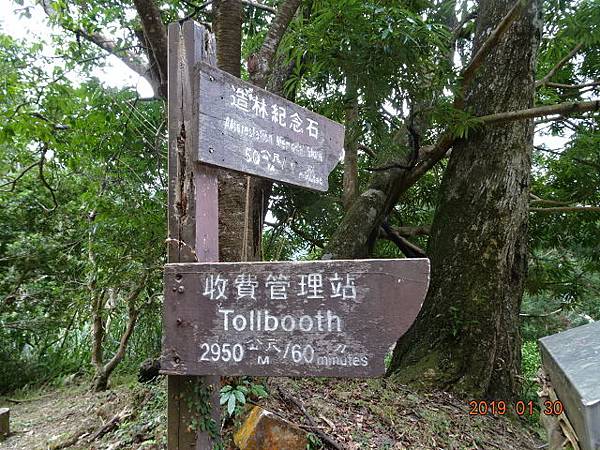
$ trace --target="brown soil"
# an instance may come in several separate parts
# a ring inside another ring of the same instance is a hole
[[[319,428],[348,450],[361,449],[487,449],[517,450],[538,449],[543,443],[527,421],[516,417],[494,416],[470,416],[467,402],[459,399],[446,392],[418,392],[386,379],[359,380],[315,379],[299,379],[281,378],[270,380],[269,385],[272,394],[263,406],[310,430],[308,420],[298,407],[284,398],[290,395],[301,403]],[[281,390],[283,395],[277,394]]]
[[[319,430],[338,442],[340,447],[347,450],[366,449],[396,450],[405,449],[486,449],[519,450],[538,449],[543,445],[529,423],[522,419],[497,416],[470,416],[467,403],[445,392],[418,392],[386,379],[355,380],[272,378],[255,381],[267,385],[271,395],[258,403],[262,406],[301,426],[308,431],[316,431],[291,398],[303,405]],[[74,449],[106,450],[129,449],[165,449],[165,379],[155,384],[129,387],[121,386],[104,393],[91,393],[87,385],[49,389],[32,394],[16,403],[0,399],[0,407],[7,406],[11,409],[11,436],[0,444],[1,450]],[[99,434],[117,416],[123,418],[105,434]],[[225,441],[230,449],[232,427],[229,423]]]
[[[11,433],[9,437],[0,443],[0,450],[56,450],[61,448],[82,449],[109,448],[103,445],[97,446],[96,442],[87,442],[102,426],[109,422],[114,415],[126,408],[131,399],[128,390],[122,386],[110,391],[99,393],[90,392],[87,384],[58,388],[53,388],[31,394],[26,397],[5,399],[0,400],[1,406],[10,408],[10,423]]]

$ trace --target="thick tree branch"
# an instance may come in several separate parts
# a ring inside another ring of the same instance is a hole
[[[343,186],[342,199],[343,205],[346,210],[350,207],[359,193],[359,179],[358,175],[357,144],[358,136],[360,132],[360,128],[358,120],[359,116],[358,105],[358,88],[355,78],[350,75],[346,75],[345,114],[345,126],[343,171]]]
[[[463,28],[466,23],[476,18],[477,16],[477,11],[475,10],[465,16],[452,30],[452,41],[454,42],[461,37],[461,36],[463,32]]]
[[[299,227],[295,226],[293,221],[291,221],[289,227],[290,225],[290,230],[301,238],[308,242],[313,246],[320,248],[324,248],[325,244],[322,240],[313,237],[299,228]]]
[[[583,46],[583,42],[579,42],[571,51],[571,52],[558,62],[541,80],[537,80],[535,84],[537,87],[546,85],[555,74],[559,70],[570,60],[574,57]]]
[[[505,112],[482,116],[478,116],[477,119],[482,125],[493,125],[532,118],[559,114],[563,115],[568,114],[580,113],[600,110],[600,100],[594,100],[582,102],[568,102],[515,111]],[[371,169],[376,171],[393,170],[406,171],[404,177],[407,181],[408,187],[412,186],[422,175],[440,160],[453,145],[455,138],[450,130],[444,133],[433,146],[423,146],[419,151],[420,157],[420,161],[412,168],[400,162],[391,164],[381,168]]]
[[[563,201],[549,200],[537,198],[538,199],[531,200],[529,203],[530,206],[537,205],[541,205],[560,206],[567,206],[572,204],[574,202]]]
[[[413,168],[408,168],[408,161],[400,161],[396,164],[391,164],[380,170],[372,179],[367,190],[363,193],[344,217],[328,246],[324,255],[324,259],[335,258],[347,258],[366,257],[368,245],[376,234],[382,219],[397,202],[399,197],[417,182],[426,173],[442,159],[452,147],[456,139],[451,130],[447,130],[438,139],[434,145],[421,147],[419,151],[419,160]],[[483,125],[492,125],[527,119],[554,114],[567,114],[596,111],[600,108],[600,99],[586,102],[572,102],[477,117]],[[359,241],[349,242],[345,237],[352,230],[356,231],[357,223],[360,223]],[[366,219],[364,209],[377,211]]]
[[[239,78],[241,73],[241,63],[242,20],[243,8],[240,0],[219,0],[216,6],[214,23],[215,27],[215,34],[217,47],[216,52],[218,68],[234,76]]]
[[[395,244],[406,257],[411,258],[419,258],[426,257],[426,252],[416,245],[412,243],[404,237],[400,235],[394,230],[384,221],[382,224],[382,229],[383,233],[381,237],[388,239]]]
[[[118,47],[115,41],[100,33],[94,33],[90,34],[80,29],[73,30],[73,32],[92,43],[93,43],[110,54],[115,56],[121,60],[126,66],[141,76],[151,81],[149,78],[150,70],[148,66],[142,63],[134,56],[129,54],[126,49]]]
[[[412,237],[424,235],[430,235],[431,225],[423,225],[421,226],[405,226],[392,229],[398,234],[405,237]]]
[[[260,50],[255,56],[253,67],[249,67],[250,77],[254,84],[263,88],[265,87],[271,70],[271,61],[273,60],[278,47],[302,0],[285,0],[279,7],[265,38]]]
[[[118,349],[111,359],[104,365],[103,370],[106,373],[110,375],[123,358],[130,338],[134,330],[140,312],[140,308],[136,308],[135,305],[136,301],[140,294],[146,286],[149,276],[147,271],[138,285],[130,292],[125,301],[128,306],[128,320],[125,331],[123,333],[120,340]]]
[[[376,158],[377,156],[374,150],[367,146],[363,144],[358,144],[357,149],[360,150],[364,151],[368,156],[372,158]]]
[[[167,92],[167,56],[168,50],[167,31],[165,26],[162,21],[159,9],[153,0],[133,0],[136,9],[140,19],[145,38],[150,46],[151,50],[149,57],[153,57],[153,61],[151,61],[151,67],[155,67],[159,77],[160,86],[159,93],[161,97],[166,98]]]

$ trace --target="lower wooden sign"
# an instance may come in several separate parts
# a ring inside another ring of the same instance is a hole
[[[162,373],[172,375],[238,375],[372,377],[385,373],[384,357],[396,340],[407,331],[417,316],[425,297],[429,282],[429,259],[388,260],[339,260],[296,262],[211,263],[166,264],[165,269],[165,287]]]

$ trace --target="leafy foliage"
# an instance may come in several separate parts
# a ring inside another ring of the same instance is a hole
[[[227,414],[230,416],[238,415],[241,410],[246,403],[248,399],[253,399],[254,401],[269,396],[263,385],[254,383],[249,377],[243,377],[238,384],[227,384],[222,387],[220,391],[220,396],[219,400],[221,405],[226,405]]]
[[[110,91],[93,79],[78,86],[69,81],[64,72],[56,68],[49,74],[43,69],[39,46],[24,47],[3,35],[1,41],[3,84],[0,113],[4,124],[0,137],[1,198],[0,226],[0,294],[4,301],[0,314],[0,337],[3,363],[15,370],[1,372],[9,378],[0,380],[0,390],[13,388],[32,379],[85,368],[90,358],[89,289],[107,292],[106,309],[103,314],[108,333],[106,353],[114,352],[124,325],[127,307],[122,300],[145,271],[151,273],[150,281],[139,301],[154,323],[140,319],[146,326],[130,350],[139,360],[158,351],[160,342],[156,299],[160,292],[160,268],[164,255],[164,147],[162,143],[162,106],[158,103],[139,103],[130,91]],[[32,367],[24,374],[15,368]]]

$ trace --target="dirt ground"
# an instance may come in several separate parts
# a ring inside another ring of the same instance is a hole
[[[41,450],[65,448],[93,448],[93,446],[82,442],[72,442],[73,446],[68,446],[70,440],[83,441],[87,437],[91,437],[96,430],[112,418],[119,409],[125,408],[129,397],[126,388],[122,387],[103,393],[91,393],[85,385],[73,385],[67,387],[55,388],[34,393],[22,398],[9,397],[0,400],[0,406],[10,408],[10,419],[11,435],[4,441],[0,443],[0,450]]]
[[[468,403],[445,392],[419,392],[386,379],[357,380],[272,378],[268,382],[271,394],[263,406],[310,430],[310,421],[307,416],[343,448],[348,450],[367,449],[397,450],[410,449],[473,449],[532,450],[541,448],[543,443],[529,422],[516,417],[496,416],[470,416]],[[296,403],[304,406],[306,413],[302,412]]]
[[[527,420],[498,416],[470,416],[467,403],[445,392],[418,392],[386,379],[356,380],[272,378],[255,381],[267,385],[269,397],[258,402],[261,406],[287,419],[310,432],[319,431],[336,442],[340,449],[350,450],[367,449],[396,450],[411,449],[471,449],[532,450],[542,448],[543,443]],[[103,393],[93,393],[88,390],[88,383],[29,392],[25,397],[12,396],[0,400],[0,407],[11,408],[11,435],[0,444],[1,450],[56,450],[61,449],[112,450],[123,449],[144,450],[165,448],[165,408],[166,404],[165,379],[146,386],[131,382]],[[236,449],[231,443],[231,433],[244,417],[225,423],[225,441],[227,449]]]

